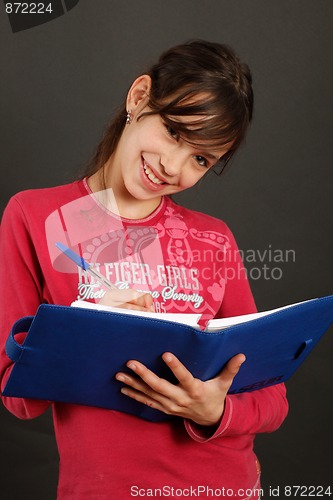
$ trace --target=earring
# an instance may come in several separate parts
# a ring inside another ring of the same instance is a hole
[[[128,110],[127,112],[126,121],[126,125],[129,125],[131,123],[132,119],[132,115],[131,110]]]

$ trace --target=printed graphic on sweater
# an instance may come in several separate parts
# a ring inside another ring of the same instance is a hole
[[[157,311],[199,312],[210,316],[217,310],[223,299],[226,281],[224,268],[225,256],[230,246],[228,237],[210,228],[199,228],[193,218],[193,226],[186,222],[178,206],[169,201],[164,201],[157,219],[134,221],[118,217],[101,203],[96,203],[95,197],[89,195],[64,206],[50,215],[46,223],[46,231],[50,255],[54,268],[61,272],[78,273],[78,294],[72,299],[93,300],[98,301],[106,294],[105,289],[85,271],[71,262],[57,250],[55,243],[59,241],[70,247],[105,276],[120,289],[131,288],[152,294]]]

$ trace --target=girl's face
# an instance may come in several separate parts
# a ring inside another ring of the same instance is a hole
[[[150,82],[149,77],[145,75],[134,82],[129,94],[127,109],[132,111],[132,122],[126,126],[116,149],[109,162],[110,183],[115,191],[116,197],[120,196],[129,203],[135,200],[146,204],[148,214],[150,206],[152,210],[159,204],[162,195],[170,195],[184,190],[193,186],[218,160],[229,149],[208,150],[203,147],[195,147],[187,143],[182,139],[165,123],[160,115],[151,115],[143,116],[137,121],[137,117],[142,113],[150,110],[147,106],[148,99],[147,94],[149,90],[147,86]],[[186,123],[194,117],[184,117],[176,118]]]

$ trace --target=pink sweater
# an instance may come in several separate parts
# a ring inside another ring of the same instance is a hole
[[[55,240],[68,238],[81,249],[85,258],[96,265],[117,285],[131,287],[152,293],[157,311],[202,313],[205,318],[234,316],[254,312],[255,306],[233,235],[224,223],[212,217],[183,208],[165,197],[153,214],[142,220],[119,219],[101,207],[100,202],[92,197],[84,180],[63,186],[19,193],[10,200],[2,220],[0,256],[1,266],[0,273],[1,291],[0,326],[0,374],[2,390],[12,365],[4,351],[4,345],[12,325],[19,317],[35,314],[38,305],[43,302],[67,305],[78,298],[97,299],[104,293],[84,272],[72,267],[55,252]],[[256,433],[272,432],[280,426],[287,414],[287,404],[284,384],[253,392],[228,396],[222,420],[217,430],[199,426],[179,418],[165,423],[153,423],[116,411],[59,403],[53,404],[54,425],[60,458],[58,500],[128,499],[134,497],[193,496],[208,498],[231,496],[238,499],[259,499],[260,465],[253,451],[253,444]],[[21,419],[33,418],[43,413],[51,402],[2,397],[3,402],[9,411]],[[5,270],[11,269],[11,280],[6,279]]]

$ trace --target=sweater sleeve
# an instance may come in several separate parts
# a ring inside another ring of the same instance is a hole
[[[38,260],[30,234],[29,225],[17,197],[13,197],[7,206],[3,216],[0,231],[0,280],[1,284],[0,291],[0,372],[1,392],[3,390],[14,364],[7,356],[5,350],[6,340],[15,321],[24,316],[34,315],[39,305],[43,301],[42,296],[43,280]],[[37,417],[47,409],[50,403],[45,401],[6,397],[2,396],[2,401],[5,407],[18,418],[25,419]],[[20,335],[20,342],[24,341],[24,336]]]
[[[229,437],[237,435],[268,433],[277,430],[283,422],[287,415],[288,411],[288,405],[286,397],[286,390],[284,384],[279,384],[274,386],[247,393],[226,396],[224,413],[221,422],[217,428],[212,429],[197,425],[190,421],[185,421],[185,428],[192,439],[199,442],[205,442],[217,438]]]
[[[282,424],[288,412],[288,405],[286,397],[286,389],[284,384],[280,384],[252,392],[233,395],[227,395],[222,419],[218,427],[206,427],[198,425],[191,421],[185,421],[185,427],[191,438],[199,442],[203,442],[227,436],[273,432]],[[225,277],[226,281],[224,298],[216,317],[229,317],[252,313],[257,311],[240,253],[232,233],[227,229],[230,246],[226,254],[225,265]]]

